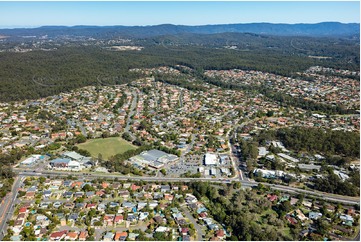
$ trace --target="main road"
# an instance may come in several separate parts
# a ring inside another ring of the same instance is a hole
[[[25,169],[14,168],[14,172],[15,172],[22,176],[50,176],[48,177],[67,176],[72,175],[90,179],[99,178],[103,178],[125,180],[138,180],[154,182],[160,181],[169,182],[193,182],[197,181],[204,182],[215,182],[219,183],[230,182],[241,182],[243,188],[249,188],[253,187],[258,186],[259,182],[244,180],[240,181],[238,177],[234,178],[225,179],[203,178],[180,178],[158,177],[132,176],[127,176],[113,173],[113,174],[105,173],[107,174],[84,173],[78,172],[80,173],[57,171],[42,171],[36,172],[23,170]],[[260,183],[266,186],[268,186],[273,190],[277,190],[289,193],[303,194],[316,197],[319,199],[348,204],[360,204],[360,197],[355,197],[343,196],[334,194],[326,193],[314,190],[305,190],[293,187],[266,183]]]
[[[116,178],[120,180],[138,180],[155,182],[159,181],[180,182],[192,182],[196,181],[209,182],[215,182],[219,183],[226,182],[240,182],[239,178],[231,178],[226,180],[222,179],[206,178],[178,178],[156,177],[150,177],[128,176],[113,174],[76,173],[72,172],[50,171],[30,171],[18,168],[14,168],[14,172],[18,173],[18,175],[15,179],[11,192],[5,197],[0,205],[0,241],[2,240],[7,228],[7,222],[11,217],[14,211],[17,200],[17,192],[24,178],[30,176],[66,177],[70,175],[77,176],[90,179],[101,178],[115,179]],[[261,184],[268,186],[274,190],[278,190],[289,193],[303,194],[315,197],[320,199],[347,204],[360,204],[360,197],[353,197],[343,196],[315,191],[299,189],[297,188],[279,185],[264,183]],[[256,186],[261,183],[252,181],[242,180],[241,182],[243,188],[250,188]],[[197,233],[197,240],[201,237],[203,232],[201,228],[196,227]]]
[[[120,180],[138,180],[154,182],[164,181],[165,182],[194,182],[198,181],[205,182],[227,183],[232,182],[241,182],[243,188],[251,188],[262,184],[271,188],[269,189],[282,191],[288,193],[303,194],[324,200],[346,204],[352,204],[350,205],[360,204],[360,197],[350,197],[310,190],[305,190],[287,186],[256,182],[244,180],[240,181],[238,177],[226,179],[202,178],[179,178],[157,177],[126,176],[118,174],[105,174],[64,172],[60,171],[31,171],[17,168],[13,168],[14,172],[18,174],[18,175],[15,179],[11,192],[5,197],[0,205],[0,241],[2,240],[7,228],[7,222],[12,216],[17,200],[17,192],[24,178],[30,176],[41,176],[58,177],[77,176],[90,179],[101,178],[115,179],[116,178]],[[197,237],[201,236],[201,230],[197,229]]]
[[[229,151],[228,153],[235,173],[233,177],[234,179],[235,177],[236,179],[237,175],[242,182],[246,179],[244,179],[245,175],[243,175],[243,171],[240,169],[238,169],[238,167],[241,163],[238,157],[233,154],[237,153],[236,148],[235,150],[234,145],[231,141],[232,137],[231,133],[237,133],[237,130],[242,128],[250,123],[250,121],[246,121],[248,122],[244,122],[241,124],[236,126],[232,129],[229,130],[226,135],[229,149]],[[237,120],[235,120],[236,123],[240,121],[238,118]]]
[[[23,177],[21,176],[17,176],[14,181],[11,192],[7,194],[7,195],[3,200],[0,205],[0,241],[2,241],[7,229],[7,222],[11,217],[13,213],[15,206],[17,197],[18,189],[20,186],[22,182]]]

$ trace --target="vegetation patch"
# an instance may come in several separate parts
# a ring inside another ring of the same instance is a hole
[[[112,156],[114,155],[123,153],[129,150],[135,150],[136,148],[137,147],[119,137],[109,137],[111,138],[97,139],[93,139],[81,144],[76,145],[79,149],[83,149],[89,151],[92,157],[97,157],[100,153],[103,159],[107,159]]]

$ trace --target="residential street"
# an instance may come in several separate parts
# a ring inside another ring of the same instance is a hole
[[[132,120],[132,118],[131,118],[135,113],[135,111],[137,103],[138,95],[137,97],[137,92],[135,91],[132,92],[133,97],[130,109],[130,112],[129,112],[126,124],[126,127],[124,128],[124,132],[128,132],[132,138],[133,139],[135,139],[135,137],[130,131],[129,133],[130,128],[130,124]]]
[[[203,232],[202,228],[193,217],[190,213],[187,207],[183,206],[184,207],[180,207],[182,208],[182,212],[184,212],[185,216],[190,220],[192,224],[194,224],[196,230],[197,236],[197,241],[202,241],[202,236],[205,235],[204,230]]]

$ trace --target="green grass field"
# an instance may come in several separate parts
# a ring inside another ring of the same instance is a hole
[[[134,149],[138,148],[137,147],[119,137],[109,137],[111,138],[87,140],[87,142],[77,145],[78,149],[83,149],[89,151],[92,156],[93,157],[97,158],[99,153],[103,155],[103,159],[107,159],[111,156],[116,154],[123,153],[128,150]]]

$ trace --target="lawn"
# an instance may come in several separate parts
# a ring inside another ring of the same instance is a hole
[[[92,156],[93,157],[97,158],[99,153],[103,155],[103,159],[107,159],[111,156],[116,154],[123,153],[128,150],[134,149],[138,148],[137,147],[119,137],[109,137],[111,138],[87,140],[87,142],[77,145],[78,149],[83,149],[89,151]]]
[[[276,213],[273,209],[269,208],[271,209],[268,209],[262,212],[261,215],[263,217],[264,217],[269,214],[273,214],[277,216],[277,211]]]

